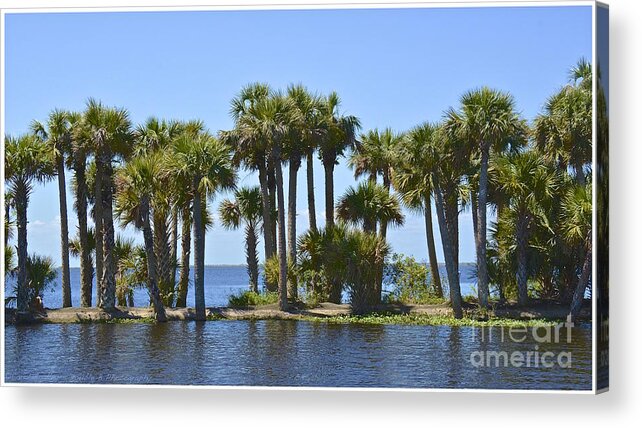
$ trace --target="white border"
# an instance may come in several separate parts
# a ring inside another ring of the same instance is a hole
[[[6,14],[27,13],[41,13],[118,12],[187,11],[290,10],[360,9],[444,8],[521,7],[586,6],[592,7],[592,70],[596,70],[596,20],[598,1],[510,1],[473,1],[439,2],[405,2],[401,3],[377,2],[370,2],[307,4],[286,3],[282,4],[231,4],[211,6],[138,6],[124,7],[120,6],[106,7],[16,7],[0,9],[0,26],[3,30],[0,36],[0,143],[4,147],[5,111],[5,46],[5,18]],[[38,383],[9,383],[4,380],[5,347],[4,320],[4,307],[1,312],[0,319],[2,323],[0,343],[0,387],[52,387],[127,388],[235,390],[325,391],[372,392],[440,392],[495,393],[585,395],[595,395],[597,374],[596,337],[596,304],[595,293],[592,293],[592,386],[590,390],[497,389],[447,388],[318,387],[300,386],[232,386],[210,385],[159,385],[137,384],[74,384]],[[592,78],[593,89],[592,133],[593,169],[596,164],[596,79]],[[592,189],[593,211],[592,244],[596,246],[596,176],[594,172]],[[593,250],[592,278],[596,278],[596,268],[597,254]],[[2,162],[0,169],[2,177],[4,177],[4,148],[0,158]],[[2,180],[0,201],[4,207],[4,180]],[[0,296],[4,302],[4,285],[0,291]],[[0,235],[4,239],[4,228],[1,228]],[[609,6],[600,2],[601,7]],[[4,264],[1,268],[4,277]],[[4,257],[4,247],[1,252]]]

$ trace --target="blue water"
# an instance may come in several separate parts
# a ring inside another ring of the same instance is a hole
[[[219,306],[226,306],[230,295],[241,293],[248,289],[249,278],[245,266],[232,266],[219,265],[205,267],[205,294],[206,306],[210,307]],[[50,308],[62,307],[61,276],[58,270],[58,276],[51,289],[46,290],[43,297],[44,305]],[[474,294],[474,265],[462,264],[460,270],[462,295]],[[70,275],[72,298],[72,306],[80,306],[80,268],[70,268]],[[150,303],[146,288],[135,288],[134,293],[134,305],[139,306],[146,306]],[[14,290],[15,278],[8,276],[5,283],[5,296],[15,296]],[[193,278],[193,269],[190,269],[190,287],[187,302],[188,306],[194,306],[194,293],[192,284]],[[442,278],[446,277],[445,266],[439,265]],[[95,284],[92,302],[95,302]],[[262,284],[262,273],[259,280]]]
[[[529,334],[520,342],[503,340],[499,328],[492,328],[484,333],[472,327],[334,324],[300,321],[267,320],[251,321],[172,322],[161,324],[49,324],[5,327],[5,382],[37,383],[144,384],[369,387],[540,389],[586,390],[591,388],[591,325],[574,328],[571,342],[538,343]],[[559,355],[563,352],[569,355],[569,366],[554,365],[550,367],[532,364],[526,366],[479,364],[476,354],[494,351],[524,354],[535,350]]]

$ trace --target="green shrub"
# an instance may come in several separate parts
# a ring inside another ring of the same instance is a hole
[[[416,304],[439,304],[444,302],[443,298],[435,293],[430,277],[428,268],[425,264],[418,262],[412,257],[406,256],[399,254],[394,254],[390,263],[386,265],[384,276],[387,283],[393,287],[392,291],[387,295],[387,301],[391,303]]]
[[[258,293],[250,291],[246,291],[236,295],[230,295],[228,302],[228,306],[235,308],[246,308],[252,306],[257,306],[278,303],[278,292],[272,292]]]
[[[274,255],[267,259],[265,263],[264,270],[264,279],[266,284],[278,284],[279,280],[279,259],[278,254],[274,254]],[[288,256],[288,267],[287,278],[288,282],[295,281],[297,280],[296,271],[296,267],[293,261]]]

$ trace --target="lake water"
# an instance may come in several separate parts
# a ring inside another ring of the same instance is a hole
[[[230,295],[239,293],[248,289],[249,278],[245,266],[218,266],[205,266],[204,277],[206,306],[210,307],[219,306],[226,306]],[[59,269],[58,276],[53,286],[44,293],[43,300],[46,307],[55,308],[62,306],[61,278]],[[469,264],[461,264],[460,269],[462,295],[473,294],[474,290],[474,285],[471,279],[474,275],[474,266]],[[80,268],[70,268],[70,277],[72,292],[72,306],[80,306]],[[137,288],[134,292],[134,305],[139,306],[149,306],[149,298],[146,288]],[[15,295],[14,290],[15,278],[7,277],[5,283],[5,296]],[[186,305],[194,307],[194,292],[191,282]],[[440,265],[441,276],[446,277],[445,267]],[[193,281],[193,269],[190,269],[190,282]],[[95,283],[94,286],[94,294],[92,300],[95,304]],[[262,281],[262,273],[259,280]]]
[[[531,337],[521,342],[503,341],[498,329],[487,330],[486,340],[482,341],[480,330],[471,327],[329,324],[316,322],[267,320],[250,321],[170,322],[165,324],[91,324],[7,326],[5,330],[5,381],[24,383],[143,384],[367,387],[531,389],[591,389],[591,335],[590,324],[573,329],[571,342],[540,344]],[[518,352],[523,356],[534,351],[551,353],[550,362],[563,353],[571,355],[572,359],[552,368],[541,366],[521,367],[497,365],[479,365],[480,359],[471,355],[492,351]]]

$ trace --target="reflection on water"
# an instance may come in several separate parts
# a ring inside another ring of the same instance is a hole
[[[574,329],[571,343],[536,343],[532,337],[520,343],[502,340],[498,334],[483,342],[471,327],[381,325],[352,325],[289,321],[220,321],[216,322],[172,322],[161,325],[147,324],[91,324],[8,326],[5,331],[5,381],[25,383],[105,383],[128,384],[226,385],[448,388],[551,389],[591,389],[591,325]],[[571,368],[553,367],[475,366],[471,360],[471,352],[484,353],[501,351],[526,353],[535,349],[556,354],[569,351],[573,358]]]

